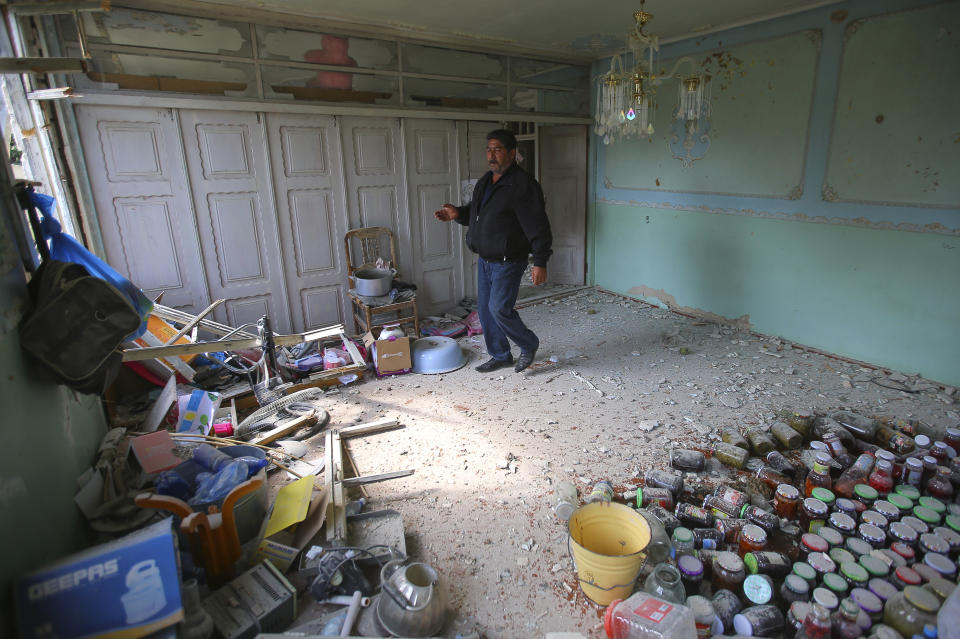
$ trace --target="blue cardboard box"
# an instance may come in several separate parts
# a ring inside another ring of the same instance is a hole
[[[143,636],[179,622],[183,617],[175,535],[169,518],[116,540],[62,559],[18,579],[14,587],[19,636],[33,639],[95,637],[128,638]]]

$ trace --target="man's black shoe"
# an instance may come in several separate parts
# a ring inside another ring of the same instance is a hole
[[[483,373],[488,373],[511,365],[514,361],[512,355],[506,359],[500,360],[492,358],[475,368],[476,371]]]
[[[536,351],[531,352],[521,352],[520,356],[518,357],[516,365],[514,369],[517,373],[521,372],[530,366],[534,360],[535,355]]]

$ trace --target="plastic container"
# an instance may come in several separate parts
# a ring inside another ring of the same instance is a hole
[[[644,592],[637,592],[625,600],[614,600],[609,606],[604,616],[604,628],[608,639],[694,639],[697,635],[694,614],[686,605],[664,601]]]

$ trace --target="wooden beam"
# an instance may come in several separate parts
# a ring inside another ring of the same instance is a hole
[[[201,342],[190,344],[176,344],[168,346],[151,347],[123,350],[123,361],[136,361],[195,354],[241,350],[263,347],[259,338],[243,338],[208,342]],[[325,337],[334,337],[342,334],[342,324],[328,328],[307,333],[288,335],[275,335],[274,340],[275,346],[285,346],[292,345]]]
[[[188,322],[172,337],[163,345],[166,346],[173,345],[182,337],[196,326],[197,326],[202,319],[220,305],[224,303],[225,299],[221,298],[221,299],[216,300]]]
[[[110,11],[110,0],[70,0],[68,1],[34,2],[12,3],[7,5],[7,9],[11,14],[19,16],[54,15],[63,14],[69,14],[75,11]]]
[[[359,477],[344,478],[342,482],[343,486],[347,487],[358,486],[362,486],[366,484],[375,483],[413,475],[415,471],[412,468],[407,470],[395,471]]]
[[[303,415],[283,425],[273,429],[251,440],[251,444],[263,445],[274,441],[305,426],[311,426],[316,423],[318,418],[315,410],[306,415]]]
[[[66,99],[76,97],[83,97],[74,93],[73,87],[57,87],[59,88],[44,89],[32,91],[27,94],[27,99],[36,101],[45,100]]]
[[[403,428],[398,419],[394,418],[385,418],[376,421],[338,429],[341,437],[346,438],[355,437],[399,428]]]
[[[85,61],[79,58],[58,57],[5,57],[0,59],[0,73],[64,73],[83,72],[87,69]]]

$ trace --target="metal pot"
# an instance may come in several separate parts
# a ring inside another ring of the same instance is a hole
[[[372,268],[356,270],[353,275],[355,291],[361,296],[376,297],[387,295],[392,287],[393,273],[389,270]]]

